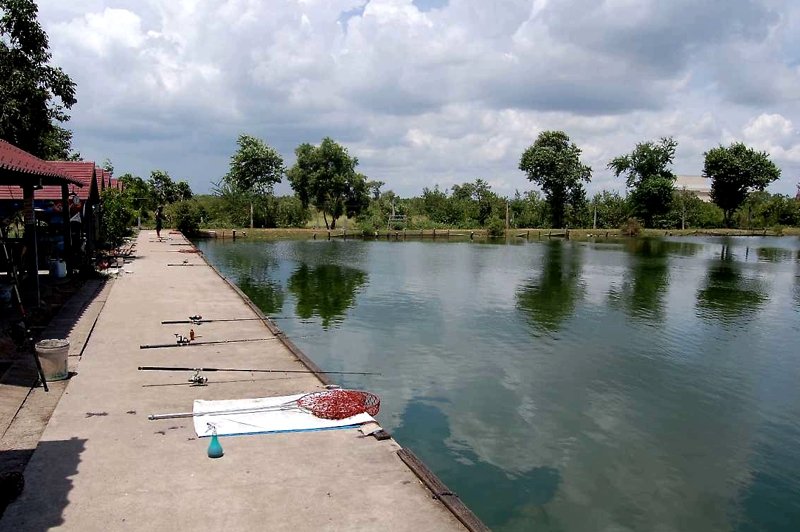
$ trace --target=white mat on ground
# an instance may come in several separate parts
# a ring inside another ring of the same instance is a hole
[[[199,437],[206,437],[212,434],[209,423],[214,425],[219,436],[230,435],[321,430],[350,427],[373,421],[373,417],[366,413],[339,420],[332,420],[319,418],[310,413],[297,409],[257,410],[280,405],[296,400],[306,394],[295,394],[295,395],[248,399],[226,400],[195,400],[193,410],[195,414],[193,418],[195,431]],[[208,412],[206,415],[196,415]]]

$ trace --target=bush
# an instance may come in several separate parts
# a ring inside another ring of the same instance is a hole
[[[487,224],[488,235],[492,237],[500,237],[505,236],[505,224],[499,217],[495,216],[490,218]]]
[[[631,217],[620,227],[620,231],[624,234],[630,236],[637,236],[641,233],[642,227],[640,222],[637,218]]]
[[[176,229],[182,232],[185,236],[189,237],[198,235],[202,213],[199,204],[194,200],[186,200],[169,205],[169,217]]]
[[[121,245],[124,238],[132,234],[131,227],[134,217],[134,212],[128,205],[121,191],[112,188],[104,191],[101,197],[101,220],[102,234],[101,247],[114,248]]]

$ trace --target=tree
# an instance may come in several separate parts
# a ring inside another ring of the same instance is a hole
[[[105,245],[110,248],[116,247],[122,244],[124,237],[131,235],[130,227],[134,217],[134,212],[125,197],[124,193],[115,188],[110,188],[103,191],[101,197],[103,206],[101,212],[102,221],[101,226],[103,229],[102,239]]]
[[[187,182],[182,180],[175,184],[175,192],[177,201],[185,201],[191,199],[193,196],[192,190]]]
[[[381,195],[381,189],[386,183],[382,181],[374,180],[376,181],[368,181],[367,184],[368,189],[371,191],[373,200],[378,200]]]
[[[369,193],[366,176],[355,171],[358,161],[356,157],[350,157],[346,149],[327,136],[317,147],[307,143],[301,144],[295,151],[297,160],[294,166],[287,173],[291,186],[305,207],[310,204],[322,211],[327,229],[335,229],[336,219],[345,214],[350,217],[357,215],[369,206]],[[332,218],[329,224],[328,215]]]
[[[164,204],[173,203],[178,200],[178,192],[175,184],[167,172],[160,170],[152,170],[150,179],[148,180],[149,189],[156,204]]]
[[[140,177],[128,173],[121,176],[119,179],[123,186],[123,195],[131,208],[139,219],[147,214],[148,207],[152,207],[153,195],[149,183]]]
[[[223,179],[228,184],[235,190],[245,195],[249,199],[250,211],[250,227],[253,228],[253,202],[256,197],[266,195],[272,195],[274,185],[280,182],[285,172],[284,162],[279,153],[260,139],[246,134],[240,134],[237,140],[238,149],[232,156],[230,162],[230,170]]]
[[[726,227],[730,227],[733,213],[745,200],[750,191],[763,191],[767,185],[780,177],[781,171],[770,159],[766,152],[758,152],[741,143],[734,143],[727,147],[720,146],[706,152],[703,175],[712,179],[711,192],[711,199],[724,211],[724,222]]]
[[[38,8],[34,0],[0,0],[0,104],[0,137],[17,146],[44,159],[57,159],[76,158],[70,154],[72,133],[57,124],[70,120],[65,111],[69,109],[76,103],[74,82],[60,68],[49,65],[51,57],[47,36],[37,19]]]
[[[545,131],[540,133],[533,145],[523,152],[518,168],[525,172],[530,181],[537,184],[543,191],[550,209],[553,227],[563,227],[568,204],[573,200],[579,201],[585,198],[582,181],[590,182],[592,169],[580,162],[581,151],[563,131]]]
[[[670,137],[662,137],[658,143],[651,141],[637,144],[633,152],[629,154],[617,157],[608,163],[608,168],[612,169],[617,177],[625,174],[627,187],[631,190],[630,199],[634,211],[644,222],[645,226],[652,227],[654,217],[667,213],[672,205],[674,184],[676,177],[669,168],[674,159],[677,142]]]
[[[592,226],[596,228],[619,228],[626,219],[628,208],[624,198],[623,198],[616,192],[611,192],[604,190],[593,197],[591,201]]]

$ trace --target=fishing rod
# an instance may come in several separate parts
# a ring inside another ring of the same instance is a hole
[[[189,319],[183,320],[165,320],[161,321],[161,324],[196,324],[220,322],[256,321],[263,321],[263,319],[258,317],[248,318],[239,318],[217,319],[203,319],[199,316],[190,316]],[[266,318],[271,320],[280,319],[293,319],[293,316],[271,316]]]
[[[234,343],[266,341],[276,340],[280,338],[276,336],[277,337],[245,339],[225,340],[214,341],[192,342],[179,340],[177,343],[165,344],[148,344],[140,345],[140,349],[168,348],[173,347],[180,347],[204,345],[210,345]]]
[[[183,371],[206,372],[243,372],[266,373],[304,373],[311,374],[315,373],[345,375],[381,375],[381,373],[373,372],[334,371],[320,371],[289,369],[252,369],[236,368],[192,367],[151,366],[139,366],[137,370],[144,371]]]

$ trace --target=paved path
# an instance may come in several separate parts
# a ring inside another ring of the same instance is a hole
[[[319,380],[310,374],[212,374],[217,382],[203,388],[185,385],[188,374],[136,371],[139,365],[217,366],[305,369],[284,344],[274,341],[141,350],[139,345],[174,342],[174,333],[188,334],[189,325],[161,325],[159,321],[201,314],[206,317],[255,317],[253,309],[209,267],[168,267],[167,263],[203,263],[197,255],[179,253],[180,235],[158,243],[152,230],[139,234],[136,257],[113,284],[78,367],[52,417],[25,472],[26,485],[22,496],[5,511],[0,530],[31,531],[60,527],[69,530],[378,530],[464,530],[460,522],[426,489],[395,453],[401,448],[393,439],[379,441],[354,429],[220,438],[226,455],[216,460],[206,457],[208,438],[197,439],[190,419],[148,421],[147,414],[190,411],[194,399],[226,399],[285,395],[323,388]],[[194,327],[202,341],[273,336],[259,320],[227,323],[209,323]]]

